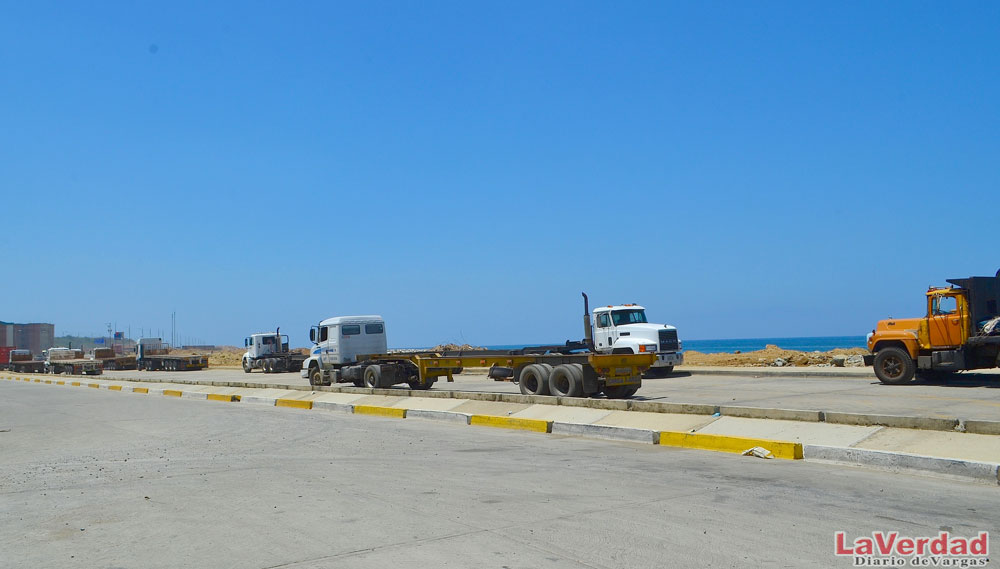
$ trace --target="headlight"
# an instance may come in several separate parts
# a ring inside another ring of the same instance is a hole
[[[683,345],[682,341],[678,341],[678,348],[677,346],[678,351],[682,350],[683,349]]]
[[[647,344],[639,346],[639,353],[655,353],[657,348],[657,344]]]

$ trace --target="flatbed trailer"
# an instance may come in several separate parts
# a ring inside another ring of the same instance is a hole
[[[603,393],[609,398],[628,398],[641,387],[641,375],[656,362],[656,354],[534,353],[529,349],[508,351],[496,350],[478,350],[455,352],[423,352],[363,355],[358,357],[359,363],[339,370],[338,381],[369,387],[386,387],[403,383],[416,390],[428,390],[439,378],[444,377],[449,381],[466,367],[489,367],[488,377],[498,381],[513,381],[518,383],[522,393],[533,395],[552,395],[570,397],[590,397]]]
[[[136,361],[138,370],[151,371],[179,371],[200,370],[208,367],[208,356],[202,355],[192,355],[170,354],[168,345],[163,343],[159,338],[140,339],[137,345]]]
[[[137,370],[137,357],[133,354],[123,355],[115,353],[114,349],[110,348],[97,348],[90,354],[90,359],[101,361],[105,370]]]
[[[64,360],[53,360],[44,362],[44,366],[46,373],[57,374],[82,375],[101,375],[103,372],[103,365],[101,361],[88,359],[68,359]]]

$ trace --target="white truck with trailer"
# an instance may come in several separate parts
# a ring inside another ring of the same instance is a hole
[[[527,347],[515,350],[476,350],[433,352],[410,352],[388,353],[384,321],[379,315],[328,318],[310,330],[310,340],[315,342],[309,358],[303,363],[302,376],[315,386],[336,383],[352,383],[358,387],[383,388],[403,383],[415,390],[429,389],[441,376],[450,380],[465,367],[490,367],[488,375],[491,379],[517,382],[523,394],[575,397],[594,396],[603,393],[610,398],[626,398],[634,394],[641,385],[641,376],[656,360],[655,353],[599,353],[588,348],[585,342],[568,342],[564,345]]]
[[[103,363],[99,360],[85,359],[82,350],[70,348],[51,348],[46,351],[45,368],[46,373],[57,374],[88,375],[99,375],[103,373]]]
[[[589,300],[584,292],[586,326],[590,327],[592,333],[588,338],[591,342],[591,347],[595,352],[604,354],[635,353],[656,353],[656,361],[646,374],[646,377],[662,377],[673,371],[674,366],[683,365],[682,343],[678,338],[677,328],[670,325],[649,323],[646,319],[645,308],[636,304],[612,305],[594,308],[592,318],[589,314]]]
[[[305,355],[292,352],[289,348],[289,340],[287,335],[280,335],[280,328],[273,333],[257,333],[245,338],[245,345],[247,349],[242,358],[242,366],[245,373],[250,373],[254,369],[260,369],[265,373],[276,373],[301,370]]]

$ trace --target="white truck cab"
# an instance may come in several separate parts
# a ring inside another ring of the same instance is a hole
[[[344,316],[325,319],[310,330],[310,339],[314,344],[309,356],[302,365],[301,377],[311,379],[312,374],[319,373],[321,381],[331,379],[334,371],[345,365],[356,363],[358,355],[382,354],[388,353],[384,319],[376,314],[362,316]]]
[[[634,304],[600,306],[594,308],[592,324],[594,350],[599,353],[656,353],[657,359],[650,371],[652,375],[663,375],[671,372],[674,366],[683,364],[682,344],[678,338],[677,329],[673,326],[662,324],[654,324],[647,321],[644,307]]]

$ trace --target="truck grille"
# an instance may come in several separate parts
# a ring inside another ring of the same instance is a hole
[[[659,351],[678,351],[678,344],[677,331],[675,330],[661,329],[663,330],[659,330]]]

